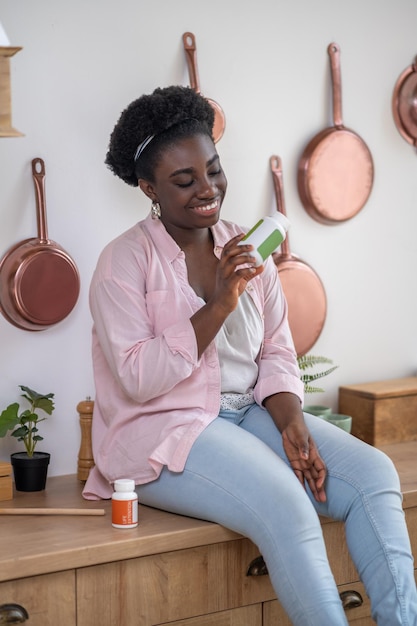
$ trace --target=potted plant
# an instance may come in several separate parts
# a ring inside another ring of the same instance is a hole
[[[304,394],[319,393],[325,390],[312,384],[316,380],[321,378],[333,372],[338,366],[333,366],[324,370],[313,373],[305,373],[305,370],[309,368],[313,368],[317,365],[326,364],[332,364],[333,362],[329,359],[325,357],[312,355],[305,355],[298,357],[298,364],[301,371],[301,379],[304,384]],[[319,416],[325,419],[332,413],[332,409],[328,406],[314,404],[316,405],[304,405],[304,411]]]
[[[17,402],[9,405],[0,415],[0,437],[4,437],[8,432],[19,441],[24,441],[25,451],[11,454],[11,463],[13,467],[16,491],[40,491],[45,489],[50,453],[34,451],[38,443],[44,439],[38,433],[38,424],[46,419],[48,415],[51,415],[55,407],[53,402],[54,394],[41,394],[25,386],[20,386],[23,398],[29,403],[29,407],[19,413],[20,406]],[[39,417],[37,410],[43,411],[46,415]]]
[[[332,366],[333,362],[331,359],[321,356],[308,355],[298,356],[298,365],[302,373],[301,378],[304,384],[304,393],[317,393],[324,392],[324,389],[311,385],[314,381],[328,375],[334,371],[338,366]],[[331,367],[325,370],[310,374],[308,373],[304,373],[306,369],[311,368],[317,365],[321,365],[322,364],[331,364]]]

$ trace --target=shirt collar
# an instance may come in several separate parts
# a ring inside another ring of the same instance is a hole
[[[172,237],[167,232],[162,222],[158,219],[152,219],[150,213],[143,222],[146,229],[149,233],[155,245],[162,254],[171,262],[182,252],[180,248]],[[229,241],[232,235],[228,223],[220,220],[211,228],[215,248],[223,248],[225,244]]]

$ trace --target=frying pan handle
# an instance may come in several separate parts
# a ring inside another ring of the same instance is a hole
[[[194,34],[190,32],[185,32],[182,37],[183,39],[183,44],[186,55],[187,64],[189,73],[190,85],[197,93],[200,93],[199,80],[197,65],[196,54],[196,42]]]
[[[283,185],[282,164],[281,157],[274,155],[270,157],[270,166],[272,174],[277,207],[277,210],[286,216],[285,201],[284,196]],[[282,253],[289,256],[290,253],[288,234],[281,244]]]
[[[343,127],[342,108],[341,72],[340,63],[340,48],[338,44],[333,42],[328,47],[328,52],[330,60],[332,84],[333,104],[333,119],[335,127],[339,128]]]
[[[47,222],[45,204],[45,166],[44,161],[40,158],[34,158],[32,161],[32,171],[35,189],[37,216],[38,237],[41,243],[47,243],[48,241]]]

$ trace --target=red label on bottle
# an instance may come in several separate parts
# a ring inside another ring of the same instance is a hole
[[[112,500],[112,524],[116,524],[121,526],[126,525],[136,524],[138,521],[138,505],[137,500]]]

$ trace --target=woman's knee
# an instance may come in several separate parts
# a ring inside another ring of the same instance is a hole
[[[362,476],[362,480],[365,484],[369,482],[388,489],[392,489],[400,491],[400,482],[398,473],[391,459],[382,451],[371,446],[367,446],[364,450],[359,467]]]

